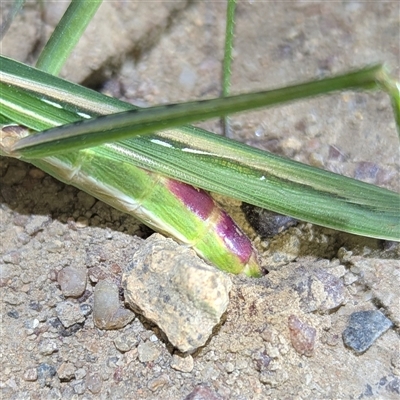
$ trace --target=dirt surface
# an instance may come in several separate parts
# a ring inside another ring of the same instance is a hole
[[[270,273],[260,280],[234,276],[229,309],[207,344],[189,357],[177,353],[159,330],[140,317],[121,330],[105,331],[95,328],[92,317],[93,289],[98,281],[107,278],[120,285],[122,271],[150,231],[129,216],[119,213],[88,195],[51,178],[32,166],[14,160],[0,159],[1,342],[1,396],[5,399],[74,398],[201,399],[247,399],[288,398],[343,399],[358,398],[395,399],[400,395],[399,302],[399,245],[356,237],[303,223],[271,240],[261,240],[250,230],[236,204],[221,199],[254,240]],[[116,1],[104,3],[62,76],[97,87],[114,96],[143,105],[212,97],[219,94],[224,25],[224,3],[200,2],[168,2],[156,3]],[[242,2],[238,6],[232,92],[240,92],[276,87],[317,76],[328,75],[382,61],[399,77],[400,45],[399,3],[374,2],[298,2]],[[343,93],[231,118],[235,137],[250,144],[307,163],[399,191],[399,145],[388,98],[380,93]],[[1,53],[31,63],[62,11],[61,3],[45,2],[42,8],[30,1],[1,44]],[[379,310],[394,324],[360,355],[343,344],[342,336],[352,312]],[[65,298],[57,281],[57,273],[67,265],[87,270],[88,282],[85,293],[77,299]],[[70,305],[76,306],[75,323],[66,328],[59,320]],[[204,122],[206,128],[219,132],[219,121]]]

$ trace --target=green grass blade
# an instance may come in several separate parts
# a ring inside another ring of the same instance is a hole
[[[393,192],[288,160],[215,135],[193,127],[185,127],[178,129],[172,129],[155,134],[96,147],[95,152],[106,152],[108,156],[152,170],[191,184],[299,218],[306,221],[353,233],[385,239],[400,240],[400,196]],[[43,83],[32,82],[22,73],[24,81],[32,92],[26,92],[20,87],[18,78],[6,71],[6,79],[15,82],[1,88],[2,96],[12,109],[14,103],[17,123],[28,125],[25,120],[35,120],[35,114],[40,114],[40,104],[45,95],[47,100],[61,102],[61,96],[66,100],[61,109],[53,106],[53,114],[70,122],[81,118],[76,112],[87,113],[92,116],[107,113],[111,109],[118,111],[130,108],[130,105],[78,86],[65,83],[60,79],[51,77],[36,71],[47,86],[43,90]],[[9,117],[9,110],[1,103],[0,113]],[[22,108],[19,101],[26,96]],[[64,91],[62,95],[58,94],[58,89]],[[45,112],[51,115],[51,107]],[[9,92],[11,98],[5,98]],[[60,86],[53,87],[53,82]],[[56,124],[65,123],[59,120]]]
[[[28,127],[37,131],[48,129],[52,127],[76,121],[83,119],[75,112],[71,112],[65,109],[58,113],[55,112],[55,103],[47,100],[43,98],[39,98],[17,87],[10,87],[0,82],[0,110],[1,114],[7,116],[9,120],[17,122],[21,125]]]
[[[228,0],[227,7],[226,25],[225,40],[224,50],[222,82],[222,96],[225,97],[229,96],[230,92],[231,82],[231,68],[233,56],[232,57],[234,35],[235,15],[236,4],[236,0]],[[230,121],[228,116],[225,116],[222,120],[223,125],[224,133],[226,137],[232,137],[230,126]]]
[[[112,148],[117,157],[134,159],[136,165],[156,171],[182,181],[281,213],[324,226],[352,233],[392,240],[400,240],[400,196],[396,193],[368,184],[279,157],[211,134],[202,130],[196,129],[197,139],[187,142],[174,130],[165,131],[153,136],[144,136],[137,139],[103,146]]]
[[[132,105],[102,94],[79,85],[66,81],[57,77],[3,56],[0,56],[0,83],[5,84],[5,88],[0,92],[2,98],[7,92],[7,88],[18,88],[22,90],[21,97],[23,93],[32,93],[36,97],[58,103],[66,110],[73,111],[78,107],[81,112],[87,113],[93,116],[108,114],[135,109],[137,108]],[[39,130],[33,126],[27,125],[32,129]]]
[[[398,134],[400,138],[400,82],[394,80],[388,73],[384,67],[378,77],[378,82],[382,89],[383,90],[388,93],[390,97]]]
[[[43,50],[36,64],[37,68],[57,76],[65,62],[82,35],[87,26],[92,19],[98,8],[101,4],[103,0],[72,0],[69,6]]]
[[[26,158],[34,158],[47,156],[62,152],[96,146],[109,141],[114,141],[186,124],[196,121],[251,109],[273,105],[301,98],[318,95],[332,91],[353,88],[367,88],[376,87],[376,77],[381,69],[380,65],[351,73],[319,81],[314,81],[264,92],[247,94],[210,100],[199,101],[170,106],[153,107],[146,109],[139,109],[95,119],[49,131],[23,139],[13,148]],[[63,107],[67,100],[62,99],[58,107]],[[0,82],[9,83],[9,82],[0,75]],[[51,95],[44,90],[44,95],[51,98]]]
[[[228,0],[227,9],[227,18],[225,38],[224,56],[223,63],[223,71],[222,94],[224,98],[230,94],[231,78],[232,51],[233,49],[234,27],[236,0]]]

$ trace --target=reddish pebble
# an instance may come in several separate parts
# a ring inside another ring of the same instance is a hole
[[[198,384],[193,390],[190,394],[186,396],[184,400],[222,400],[222,398],[212,389],[206,385],[204,384]]]
[[[291,342],[293,347],[299,354],[304,355],[310,357],[313,355],[315,342],[316,333],[316,329],[309,325],[300,321],[295,315],[290,315],[288,318],[288,324]]]

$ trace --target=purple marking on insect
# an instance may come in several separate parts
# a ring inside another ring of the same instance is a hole
[[[216,231],[221,238],[222,238],[226,245],[232,252],[238,256],[242,263],[246,264],[254,253],[254,249],[250,241],[247,236],[243,233],[234,221],[225,211],[221,210],[220,216],[216,224]]]
[[[208,193],[201,189],[197,189],[187,184],[180,182],[172,180],[168,180],[168,187],[186,206],[190,210],[203,220],[206,220],[211,214],[215,206],[215,204],[213,200]]]

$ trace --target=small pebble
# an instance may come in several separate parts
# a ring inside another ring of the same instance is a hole
[[[150,336],[149,340],[152,342],[156,342],[158,341],[158,337],[157,336],[153,334],[153,335]]]
[[[94,197],[84,192],[80,191],[79,191],[77,195],[77,197],[79,201],[84,207],[85,209],[89,209],[95,204],[96,200]]]
[[[272,237],[282,232],[290,227],[297,225],[298,221],[294,218],[283,215],[258,207],[245,203],[243,203],[241,208],[245,214],[247,220],[250,224],[255,230],[262,238],[267,238]]]
[[[118,360],[119,362],[119,357],[113,356],[112,356],[108,358],[107,362],[107,366],[111,368],[114,368],[114,370],[117,366]]]
[[[274,371],[268,370],[263,370],[259,375],[259,379],[261,383],[271,386],[272,388],[276,388],[278,387],[288,380],[289,377],[287,372],[283,370],[278,370]]]
[[[40,354],[45,355],[50,355],[54,353],[54,352],[58,352],[58,347],[56,342],[48,340],[42,340],[39,344],[38,349]]]
[[[25,230],[28,235],[32,236],[37,233],[41,230],[51,222],[51,218],[48,216],[41,216],[37,215],[28,222],[25,226]]]
[[[234,371],[235,367],[235,365],[231,362],[227,362],[225,365],[225,369],[227,373],[232,373]]]
[[[363,353],[385,332],[393,325],[392,323],[384,314],[377,310],[365,311],[355,312],[351,314],[348,324],[342,335],[344,343],[347,347],[349,347],[358,353]]]
[[[37,376],[39,381],[41,385],[42,386],[50,384],[51,379],[55,376],[56,372],[56,369],[52,365],[45,363],[41,363],[37,368]]]
[[[31,300],[28,305],[30,309],[40,312],[43,308],[42,304],[39,302],[32,300]]]
[[[241,357],[237,359],[235,365],[235,369],[238,370],[246,369],[248,366],[248,362],[246,358],[243,358]]]
[[[45,173],[41,170],[37,168],[31,168],[28,173],[30,177],[34,178],[35,179],[42,179],[45,175]]]
[[[22,232],[17,235],[17,237],[18,241],[22,244],[24,245],[28,244],[31,239],[31,236],[23,232]]]
[[[193,370],[194,364],[193,358],[189,355],[185,357],[182,357],[176,354],[174,354],[170,365],[175,370],[187,373],[189,373]]]
[[[86,383],[83,381],[76,381],[76,382],[73,387],[75,393],[79,395],[81,395],[85,393],[86,389]]]
[[[65,328],[59,318],[55,317],[56,318],[49,318],[48,323],[52,328],[52,332],[57,332],[63,337],[68,337],[72,335],[82,328],[83,324],[84,323],[78,323],[74,324],[67,328]]]
[[[30,329],[34,329],[38,327],[39,326],[39,322],[36,318],[32,320],[28,320],[24,322],[24,324],[25,328]]]
[[[358,280],[359,278],[359,276],[355,274],[351,273],[353,272],[349,272],[345,274],[344,279],[344,284],[347,286],[352,284]]]
[[[84,368],[80,368],[75,371],[75,377],[77,380],[81,380],[82,379],[86,376],[87,372]]]
[[[19,318],[19,314],[18,311],[14,310],[10,310],[12,311],[7,312],[7,314],[10,318],[17,319]]]
[[[152,342],[148,341],[149,342],[143,342],[139,344],[138,349],[138,357],[141,362],[145,362],[154,361],[157,359],[161,352],[157,345]]]
[[[7,286],[7,285],[15,273],[15,268],[10,265],[8,265],[4,263],[0,263],[0,287],[4,287]],[[3,256],[3,260],[4,262],[4,258]]]
[[[20,263],[20,255],[19,253],[15,251],[12,251],[8,253],[3,255],[2,260],[3,258],[4,263],[8,264],[17,265]],[[8,270],[10,272],[10,276],[11,275],[13,271],[8,268]],[[5,265],[1,268],[2,270],[7,268]],[[2,275],[4,275],[4,272],[1,272]]]
[[[261,333],[260,335],[263,340],[270,343],[274,342],[275,338],[276,338],[277,332],[269,326],[267,326]]]
[[[288,316],[288,324],[291,342],[293,347],[299,354],[304,355],[310,357],[313,355],[316,335],[316,329],[307,324],[300,321],[295,315]]]
[[[113,380],[117,383],[122,382],[124,378],[123,370],[119,365],[115,370],[113,376]]]
[[[75,298],[81,296],[85,292],[87,281],[87,276],[86,269],[83,268],[67,267],[61,270],[58,274],[57,279],[59,285],[64,296],[69,297],[73,297]]]
[[[17,293],[9,292],[8,291],[7,296],[3,296],[2,300],[6,303],[11,305],[13,306],[17,306],[22,303],[25,303],[26,297],[26,295],[21,293]]]
[[[45,242],[45,246],[46,250],[50,253],[58,253],[63,249],[64,245],[64,243],[59,240],[52,240],[54,241]]]
[[[85,303],[80,305],[80,309],[83,315],[86,317],[92,313],[93,311],[92,307],[88,304]]]
[[[61,302],[57,304],[56,308],[56,312],[59,319],[64,327],[67,328],[75,324],[79,323],[84,322],[85,318],[81,311],[79,304],[69,301],[64,301],[66,302]]]
[[[256,370],[261,372],[266,370],[269,366],[271,362],[271,357],[265,352],[267,351],[259,351],[254,354],[252,358],[253,358]]]
[[[298,293],[300,297],[301,305],[302,310],[307,313],[317,311],[324,313],[340,306],[345,301],[345,295],[344,286],[342,280],[320,268],[318,268],[313,271],[304,271],[304,274],[299,277],[295,284],[295,289]]]
[[[84,217],[81,216],[80,218],[79,216],[76,222],[76,228],[84,228],[88,226],[89,225],[89,221],[88,218]]]
[[[28,368],[24,373],[23,379],[26,381],[28,381],[32,382],[37,380],[38,378],[38,372],[36,368]]]
[[[103,280],[98,282],[94,290],[94,295],[93,316],[95,325],[101,329],[119,329],[125,326],[134,319],[135,315],[131,310],[120,307],[118,288],[116,284]]]
[[[45,322],[47,320],[48,316],[46,311],[41,311],[43,312],[40,312],[37,316],[38,321],[41,322]]]
[[[147,385],[148,389],[154,392],[160,389],[170,382],[168,375],[164,374],[161,375],[151,380],[150,380]]]
[[[136,338],[131,335],[125,334],[123,334],[114,339],[114,344],[117,349],[121,352],[126,352],[130,350],[137,345],[138,341]]]
[[[89,391],[94,394],[100,393],[100,392],[102,388],[102,380],[99,374],[98,373],[94,373],[87,376],[86,381],[86,385]]]
[[[12,185],[20,183],[23,180],[27,173],[27,169],[17,166],[13,165],[9,166],[6,173],[2,178],[2,184],[5,185]]]
[[[73,364],[69,362],[65,362],[60,365],[60,366],[57,371],[58,376],[60,380],[65,382],[69,381],[75,377],[75,368]]]
[[[393,377],[395,378],[391,380],[386,387],[388,391],[393,393],[398,396],[396,397],[397,399],[399,394],[400,396],[400,379],[397,377]]]

